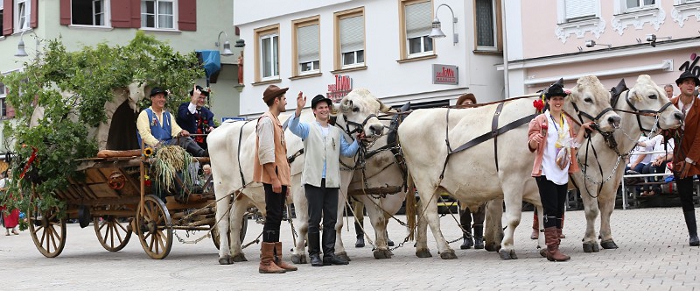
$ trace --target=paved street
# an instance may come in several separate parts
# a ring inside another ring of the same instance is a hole
[[[354,230],[346,231],[342,233],[352,260],[349,266],[331,266],[316,268],[302,264],[299,271],[280,275],[258,274],[258,244],[243,250],[250,261],[227,266],[218,265],[216,249],[209,238],[197,244],[182,244],[174,242],[171,254],[164,260],[153,260],[147,257],[135,236],[123,250],[117,253],[110,253],[102,249],[91,226],[81,230],[78,224],[69,224],[65,249],[58,258],[46,259],[38,252],[26,230],[18,236],[0,236],[0,290],[194,290],[380,290],[656,290],[700,290],[700,248],[688,246],[687,233],[680,208],[660,208],[654,209],[616,210],[613,215],[613,235],[620,249],[590,254],[583,253],[580,240],[584,227],[584,211],[567,212],[562,249],[573,258],[566,263],[552,263],[541,257],[535,248],[536,242],[529,239],[532,212],[524,212],[522,224],[516,231],[516,251],[520,260],[501,261],[497,254],[479,250],[459,250],[459,242],[451,244],[460,258],[453,260],[439,259],[432,236],[428,239],[434,257],[426,259],[416,258],[411,242],[394,251],[395,256],[388,260],[374,260],[370,246],[360,249],[354,248]],[[442,217],[443,231],[449,239],[460,237],[459,230],[451,217]],[[391,222],[389,232],[391,238],[397,242],[405,236],[405,229],[395,222]],[[292,246],[289,224],[283,224],[283,241],[287,250]],[[246,242],[257,235],[263,227],[251,222]]]

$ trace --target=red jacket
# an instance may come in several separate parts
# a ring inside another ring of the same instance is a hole
[[[535,152],[536,154],[535,160],[533,165],[532,176],[537,177],[542,175],[541,167],[544,151],[547,141],[547,137],[545,134],[543,142],[539,143],[537,148],[533,149],[529,147],[529,141],[537,134],[541,133],[542,129],[541,125],[548,122],[546,114],[540,114],[529,122],[528,139],[528,147],[531,152]],[[568,170],[571,173],[580,171],[576,156],[577,149],[573,148],[571,150],[571,163]],[[569,125],[569,134],[572,139],[576,139],[576,133],[573,126],[575,123],[567,115],[566,117],[567,122]]]
[[[696,165],[691,165],[687,176],[700,175],[700,136],[698,122],[700,122],[700,100],[695,96],[695,100],[687,113],[684,123],[684,128],[681,133],[682,135],[682,139],[680,143],[676,139],[675,144],[673,160],[676,163],[682,161],[687,157],[696,162]],[[674,97],[671,101],[677,108],[678,106],[679,97]],[[679,127],[676,131],[682,131]]]

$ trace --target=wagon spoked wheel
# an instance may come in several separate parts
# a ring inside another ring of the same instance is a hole
[[[148,255],[154,259],[162,259],[168,256],[171,249],[173,240],[173,233],[171,217],[163,201],[153,195],[147,195],[144,199],[143,207],[137,211],[136,220],[136,230],[143,248]]]
[[[107,250],[111,252],[115,252],[119,251],[125,247],[130,239],[132,232],[130,225],[130,221],[124,222],[120,222],[118,217],[110,216],[103,216],[101,221],[99,217],[94,218],[93,223],[96,235],[101,245]]]
[[[29,219],[29,228],[30,234],[38,250],[47,258],[53,258],[58,256],[64,248],[66,240],[66,218],[58,216],[60,213],[58,207],[53,207],[43,212],[36,207],[30,207],[28,215]]]
[[[211,233],[212,239],[217,250],[220,249],[220,235],[217,227],[212,225],[211,228]],[[242,220],[242,225],[241,229],[240,238],[241,243],[244,243],[244,239],[247,232],[248,224],[248,215],[245,215]],[[229,232],[230,234],[230,229]]]

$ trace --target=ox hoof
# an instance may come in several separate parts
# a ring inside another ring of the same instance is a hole
[[[450,249],[444,252],[441,252],[440,255],[441,259],[457,259],[457,257],[454,251]]]
[[[307,264],[307,259],[306,255],[302,254],[292,254],[291,257],[291,261],[295,264]]]
[[[234,261],[232,257],[230,256],[225,256],[220,258],[219,259],[219,264],[222,265],[227,265],[234,264]]]
[[[233,261],[236,262],[242,262],[247,261],[247,260],[244,254],[242,253],[240,253],[233,256]]]
[[[510,250],[502,249],[500,250],[499,251],[499,255],[503,260],[518,259],[517,255],[515,254],[514,250]]]
[[[600,244],[603,248],[604,249],[617,249],[618,247],[615,242],[611,239],[612,240],[601,241],[601,244]]]
[[[377,249],[379,250],[374,250],[373,253],[375,259],[390,259],[393,255],[393,254],[390,250],[386,249],[385,250],[381,250]]]
[[[339,252],[341,253],[337,253],[336,255],[341,258],[347,260],[348,262],[352,260],[348,257],[348,256],[346,252]]]
[[[583,248],[584,252],[589,253],[595,252],[599,252],[599,247],[597,243],[598,242],[584,242],[583,244]]]
[[[500,243],[490,242],[486,242],[485,245],[485,250],[490,252],[494,252],[499,251],[501,247]]]
[[[418,249],[420,250],[416,250],[416,256],[420,258],[428,258],[433,257],[428,249]]]

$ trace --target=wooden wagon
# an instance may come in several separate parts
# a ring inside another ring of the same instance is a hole
[[[197,194],[185,188],[187,201],[179,201],[168,195],[163,199],[154,194],[146,179],[147,168],[155,160],[142,156],[140,150],[126,151],[117,157],[84,159],[77,170],[84,175],[84,179],[70,179],[68,188],[54,191],[57,198],[65,203],[65,208],[61,209],[56,207],[42,211],[35,205],[28,213],[30,234],[38,250],[45,256],[51,258],[58,256],[63,250],[66,240],[66,219],[77,219],[84,228],[92,221],[97,238],[101,245],[110,252],[116,252],[124,248],[135,231],[146,254],[155,259],[164,259],[171,251],[175,230],[198,231],[210,232],[216,247],[219,248],[219,235],[216,228],[215,211],[216,202],[212,187],[205,187]],[[242,240],[248,225],[245,218],[241,236]],[[208,162],[208,158],[192,158],[202,162]],[[180,184],[180,179],[174,179]]]

